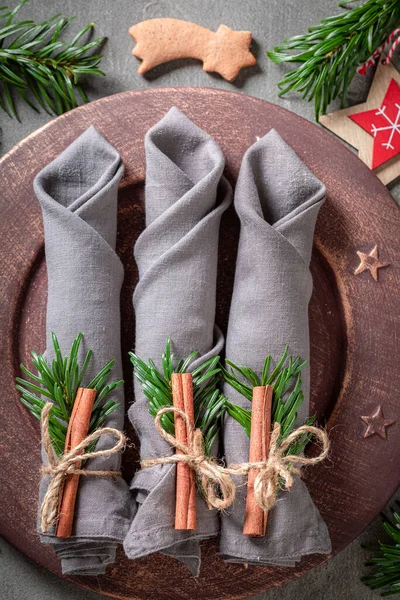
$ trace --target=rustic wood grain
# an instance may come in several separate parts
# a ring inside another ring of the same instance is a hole
[[[156,89],[110,96],[61,116],[25,139],[0,161],[1,238],[2,242],[0,325],[2,337],[1,361],[0,440],[2,461],[0,534],[26,555],[59,575],[59,563],[49,548],[41,545],[35,532],[40,460],[39,425],[20,404],[13,382],[20,362],[29,362],[29,349],[44,350],[47,284],[40,210],[32,190],[32,177],[92,123],[121,153],[126,169],[119,196],[118,252],[127,270],[122,295],[122,337],[127,399],[132,400],[132,379],[127,352],[133,346],[134,334],[131,295],[138,278],[131,249],[143,226],[144,134],[174,104],[216,139],[226,156],[226,175],[234,183],[244,151],[257,139],[274,127],[325,184],[329,195],[318,221],[312,264],[315,288],[310,308],[311,340],[312,403],[322,424],[327,423],[332,442],[331,460],[308,470],[305,477],[314,499],[328,525],[335,554],[353,540],[379,512],[400,483],[400,471],[393,466],[400,464],[400,372],[398,368],[399,310],[400,212],[390,194],[374,175],[332,135],[275,105],[240,94],[194,88]],[[196,583],[183,566],[170,557],[157,555],[130,562],[120,552],[117,563],[109,568],[105,576],[96,578],[69,578],[90,589],[124,599],[154,600],[154,589],[159,600],[211,600],[244,598],[286,583],[322,563],[327,558],[319,556],[304,558],[296,569],[228,565],[215,556],[215,541],[202,544],[203,560],[201,576]],[[221,241],[217,321],[226,330],[235,261],[239,225],[232,209],[223,218]],[[353,275],[359,261],[356,251],[369,252],[374,244],[378,244],[381,259],[392,264],[380,271],[378,283],[367,273]],[[360,416],[371,414],[379,403],[386,417],[397,422],[389,428],[387,441],[376,435],[363,438],[365,426]],[[123,471],[128,479],[137,467],[137,453],[131,448],[124,458]]]
[[[391,63],[384,64],[386,57],[383,53],[380,58],[372,84],[368,94],[367,100],[363,103],[340,110],[336,112],[321,116],[318,122],[357,149],[359,158],[371,169],[372,164],[374,141],[374,137],[364,130],[355,122],[350,119],[348,116],[369,110],[380,108],[384,99],[387,89],[393,78],[400,86],[400,73]],[[400,155],[398,155],[374,169],[374,173],[384,184],[388,184],[396,179],[400,176]]]

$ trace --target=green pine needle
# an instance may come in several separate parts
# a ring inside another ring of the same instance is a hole
[[[301,94],[303,99],[315,102],[315,118],[318,122],[320,114],[325,114],[328,106],[336,97],[340,97],[342,109],[345,105],[349,85],[356,73],[358,65],[366,61],[378,47],[382,45],[390,33],[400,25],[400,2],[396,0],[368,0],[354,8],[348,8],[349,0],[344,0],[339,5],[345,12],[323,19],[320,24],[309,28],[307,34],[293,37],[283,41],[281,45],[275,47],[273,51],[267,52],[268,57],[275,63],[300,63],[299,67],[285,75],[278,85],[281,87],[280,96],[292,91]]]
[[[12,11],[8,11],[8,7],[0,7],[0,22],[4,22],[0,30],[0,107],[11,117],[19,118],[16,105],[16,97],[20,97],[36,111],[41,107],[50,114],[61,114],[77,106],[79,97],[86,103],[88,100],[81,86],[81,77],[92,74],[105,75],[97,68],[102,58],[100,54],[86,54],[102,46],[105,38],[98,38],[83,45],[78,44],[81,37],[93,29],[93,22],[83,28],[68,42],[61,40],[60,36],[73,19],[55,15],[48,20],[38,24],[31,20],[15,21],[14,17],[28,0],[22,0]]]
[[[69,355],[63,357],[59,345],[56,335],[52,332],[52,339],[55,357],[50,366],[43,355],[32,352],[32,362],[39,375],[35,375],[22,364],[21,369],[27,379],[16,377],[16,388],[22,395],[20,400],[37,419],[41,420],[41,412],[47,401],[51,400],[54,404],[49,416],[49,428],[50,436],[54,450],[59,457],[63,454],[68,426],[78,388],[82,385],[86,371],[92,355],[92,350],[88,351],[80,369],[78,362],[78,353],[83,336],[81,332],[73,342]],[[106,420],[120,405],[113,400],[107,398],[116,388],[123,384],[122,380],[106,384],[115,362],[111,361],[84,387],[94,389],[97,393],[92,412],[89,430],[89,434],[102,427]],[[96,446],[95,441],[88,451],[92,450]]]
[[[206,455],[211,455],[212,446],[218,434],[220,426],[220,420],[224,410],[225,401],[216,387],[220,378],[219,356],[206,360],[192,371],[193,381],[195,417],[195,427],[200,429],[203,434]],[[182,373],[187,372],[189,366],[199,352],[193,352],[185,359],[175,359],[171,351],[171,341],[168,337],[165,351],[162,356],[162,373],[157,369],[153,361],[144,362],[132,352],[128,353],[134,368],[134,374],[140,382],[144,394],[149,402],[149,412],[154,418],[162,407],[173,406],[171,379],[172,373]],[[175,430],[173,413],[167,413],[161,416],[161,425],[167,433],[174,435]]]
[[[390,544],[385,544],[379,541],[380,550],[379,554],[368,561],[365,565],[374,567],[375,571],[373,574],[363,577],[362,581],[373,590],[382,590],[381,595],[383,598],[400,594],[400,513],[393,509],[392,512],[393,520],[388,519],[386,515],[382,514],[383,528],[393,540]],[[396,504],[400,509],[400,503]]]
[[[271,370],[272,356],[268,355],[265,360],[262,372],[260,377],[249,367],[238,365],[227,359],[226,362],[229,368],[222,368],[222,373],[225,381],[251,402],[253,393],[253,387],[271,385],[273,389],[273,397],[271,417],[271,423],[280,423],[281,427],[280,440],[285,439],[294,428],[297,418],[298,410],[304,399],[302,389],[301,372],[306,363],[301,361],[300,356],[295,359],[288,357],[288,346],[285,350],[275,368]],[[231,417],[241,424],[250,438],[251,429],[251,410],[234,405],[225,397],[225,409]],[[300,454],[310,440],[310,435],[306,435],[302,440],[293,443],[288,449],[286,454]],[[315,415],[304,424],[311,425],[315,422]]]

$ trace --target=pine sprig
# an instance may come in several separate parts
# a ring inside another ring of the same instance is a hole
[[[282,88],[278,96],[294,91],[301,94],[303,99],[314,100],[316,120],[325,113],[329,104],[337,97],[341,97],[341,108],[345,106],[349,84],[355,75],[359,64],[365,62],[378,47],[382,45],[389,34],[400,25],[400,2],[396,0],[368,0],[354,8],[348,8],[349,0],[340,2],[339,7],[347,9],[343,13],[323,19],[320,24],[309,28],[307,34],[293,37],[286,40],[267,54],[274,63],[301,63],[297,69],[286,74],[278,85]]]
[[[279,423],[281,427],[280,440],[288,436],[293,429],[297,418],[298,410],[304,399],[302,388],[301,372],[306,363],[301,361],[300,356],[295,359],[288,357],[288,346],[275,367],[271,370],[272,360],[271,354],[266,357],[261,375],[259,377],[253,370],[248,367],[237,365],[231,361],[227,360],[228,369],[222,368],[223,376],[226,382],[247,399],[252,401],[253,387],[271,385],[273,389],[273,398],[271,416],[271,423]],[[249,437],[251,430],[251,410],[234,405],[225,397],[225,408],[229,415],[242,425]],[[305,436],[302,440],[291,445],[285,454],[300,454],[310,440],[310,436]],[[312,425],[315,421],[315,415],[307,420],[306,425]]]
[[[32,351],[32,362],[38,373],[36,376],[21,363],[20,368],[27,379],[16,377],[16,388],[22,395],[20,400],[29,410],[33,416],[40,420],[42,410],[48,400],[52,401],[54,405],[49,416],[49,432],[54,450],[59,457],[63,454],[68,426],[78,388],[81,386],[92,355],[92,350],[88,351],[80,369],[78,362],[78,353],[83,336],[81,332],[73,342],[69,355],[63,357],[56,336],[53,332],[52,337],[55,357],[50,366],[42,355]],[[101,427],[107,419],[120,405],[112,399],[105,400],[116,388],[123,384],[123,380],[106,383],[116,361],[112,360],[107,364],[100,371],[85,387],[96,390],[97,394],[94,404],[88,434],[92,433]]]
[[[19,120],[15,99],[16,95],[38,112],[39,106],[51,114],[61,114],[77,106],[79,97],[83,102],[89,102],[81,84],[81,77],[92,74],[105,75],[97,68],[102,58],[100,54],[87,54],[102,45],[105,38],[99,38],[80,46],[79,41],[85,34],[93,29],[94,23],[85,26],[68,42],[61,40],[60,37],[66,28],[74,19],[56,15],[38,24],[31,20],[16,21],[14,18],[22,7],[29,0],[22,0],[12,11],[8,11],[8,7],[0,7],[0,39],[0,106],[9,116],[13,116]]]
[[[224,411],[225,401],[216,387],[220,378],[219,356],[206,360],[192,371],[194,398],[195,427],[200,429],[203,434],[206,455],[211,455],[212,446],[219,432],[220,419]],[[171,379],[172,373],[185,373],[199,352],[193,352],[185,359],[175,359],[171,351],[171,340],[168,338],[165,351],[162,356],[162,373],[157,369],[153,361],[149,359],[147,363],[130,351],[130,359],[134,368],[134,375],[140,381],[143,392],[149,402],[149,412],[154,418],[162,407],[173,406]],[[161,416],[161,423],[165,431],[171,435],[175,434],[174,417],[172,413],[167,413]]]
[[[393,542],[389,544],[379,542],[380,550],[379,554],[375,557],[371,558],[365,565],[375,567],[375,572],[371,575],[363,577],[362,580],[372,590],[382,589],[381,597],[388,597],[400,594],[400,513],[392,509],[393,521],[389,520],[383,513],[382,517],[384,530],[389,534]],[[399,509],[400,504],[397,502]]]

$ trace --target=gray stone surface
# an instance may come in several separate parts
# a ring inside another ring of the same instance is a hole
[[[213,87],[245,93],[274,102],[309,119],[313,120],[313,106],[295,96],[278,99],[276,85],[286,68],[269,63],[264,52],[288,36],[303,33],[308,26],[315,24],[323,17],[338,12],[337,0],[280,0],[249,0],[245,3],[239,0],[161,0],[157,1],[131,0],[31,0],[21,13],[24,18],[32,18],[39,21],[59,12],[67,16],[77,15],[76,21],[70,26],[67,35],[72,35],[91,20],[97,22],[95,35],[107,35],[109,39],[104,48],[103,70],[107,73],[106,78],[94,78],[88,82],[86,89],[91,100],[107,95],[127,90],[163,86],[192,86]],[[138,60],[130,55],[134,44],[127,33],[127,27],[141,20],[167,16],[193,21],[214,30],[222,23],[233,28],[251,30],[254,38],[254,50],[258,59],[258,66],[242,72],[235,84],[227,83],[218,76],[204,73],[196,61],[186,60],[159,67],[145,77],[137,75]],[[363,534],[333,560],[286,587],[261,594],[257,599],[281,600],[367,600],[378,598],[379,594],[371,592],[358,581],[365,569],[363,565],[369,553],[361,545],[374,546],[381,530],[378,518]],[[60,579],[35,565],[5,542],[0,540],[0,599],[5,600],[97,600],[99,596]],[[6,152],[27,135],[49,121],[49,116],[44,113],[36,114],[29,107],[20,106],[21,124],[0,113],[0,153]],[[367,95],[369,78],[356,77],[348,100],[353,104],[363,101]],[[391,187],[395,197],[400,197],[400,184]],[[9,0],[12,7],[17,0]]]

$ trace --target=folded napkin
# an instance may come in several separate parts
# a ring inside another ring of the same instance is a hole
[[[133,301],[136,317],[136,333],[135,354],[146,361],[151,357],[159,370],[167,337],[171,338],[175,357],[185,357],[196,349],[200,353],[190,369],[207,359],[220,353],[224,342],[221,332],[214,326],[215,312],[218,243],[220,220],[231,199],[229,183],[223,178],[224,160],[221,150],[212,138],[200,129],[176,108],[172,108],[165,117],[148,132],[145,139],[146,165],[146,185],[145,192],[146,228],[137,241],[135,248],[135,256],[139,271],[139,281],[134,294]],[[128,558],[137,558],[160,550],[183,561],[195,575],[199,572],[200,562],[199,540],[218,535],[219,521],[216,511],[210,511],[198,494],[197,501],[197,531],[178,531],[174,529],[176,465],[158,465],[137,472],[130,486],[139,508],[123,545]],[[135,380],[135,402],[129,411],[129,417],[139,436],[141,459],[167,456],[174,452],[157,431],[139,382]]]
[[[227,335],[226,356],[235,363],[249,366],[260,375],[265,358],[269,353],[277,362],[288,343],[290,354],[309,360],[309,346],[308,306],[312,290],[312,281],[309,269],[315,223],[325,195],[325,188],[274,130],[248,149],[244,156],[236,188],[234,204],[241,223],[240,237],[233,294]],[[329,553],[331,548],[327,529],[311,499],[304,483],[297,477],[292,490],[279,492],[276,506],[270,511],[266,536],[261,538],[247,537],[242,534],[247,486],[238,486],[235,504],[222,517],[219,553],[228,561],[292,566],[304,555],[315,553]],[[246,462],[249,456],[249,440],[243,428],[230,417],[226,417],[223,438],[227,464]],[[299,426],[305,421],[309,412],[309,366],[302,371],[304,402],[297,417]],[[228,385],[224,385],[224,392],[234,404],[249,408],[251,403]]]
[[[54,358],[51,337],[52,331],[57,335],[62,352],[68,353],[75,337],[82,331],[84,337],[80,357],[90,348],[94,351],[83,384],[88,383],[109,360],[116,360],[112,374],[116,381],[122,377],[120,338],[120,292],[123,279],[123,267],[115,252],[117,216],[117,192],[123,169],[119,153],[91,126],[57,158],[37,175],[34,182],[34,189],[42,209],[45,235],[45,247],[48,278],[48,298],[46,327],[47,357],[50,362]],[[123,540],[130,522],[129,489],[121,477],[81,477],[75,510],[73,537],[61,540],[53,535],[41,535],[42,542],[51,544],[61,560],[63,573],[92,575],[104,573],[106,564],[114,561],[117,544]],[[93,470],[116,470],[120,468],[121,456],[116,454],[89,460],[84,467]],[[110,396],[121,404],[104,425],[122,430],[124,419],[124,392],[121,386]],[[97,443],[96,450],[115,446],[115,439],[104,435]],[[47,488],[48,475],[42,478],[40,489],[40,505]]]

